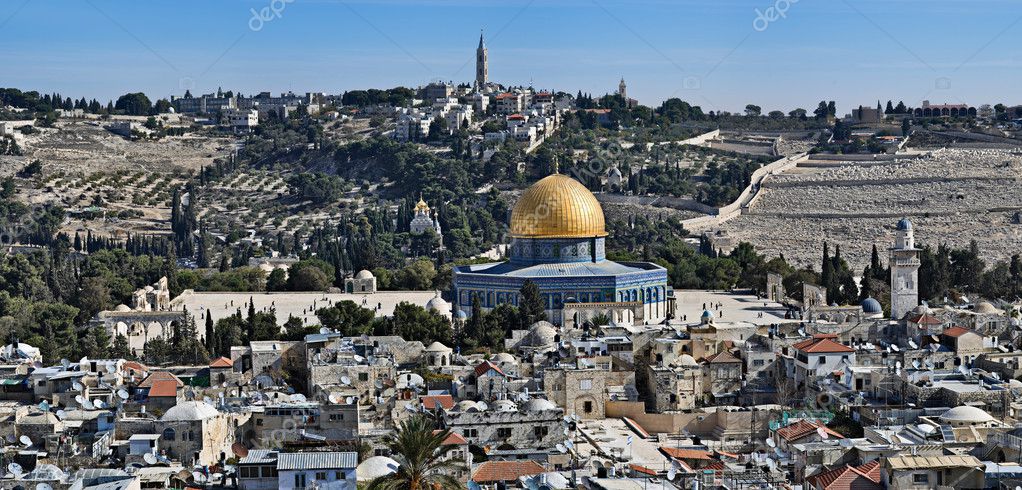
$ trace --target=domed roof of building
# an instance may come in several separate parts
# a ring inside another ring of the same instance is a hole
[[[454,316],[455,318],[463,320],[468,318],[467,313],[464,311],[459,309],[455,312]]]
[[[955,407],[945,412],[939,417],[941,421],[950,422],[960,422],[979,423],[994,420],[992,416],[985,411],[976,407],[963,405]]]
[[[507,364],[517,364],[518,362],[516,358],[512,355],[508,353],[502,352],[493,356],[491,360],[496,363]]]
[[[1021,381],[1017,379],[1008,379],[1008,384],[1010,388],[1015,389],[1022,388],[1022,381]]]
[[[465,412],[471,410],[478,410],[478,406],[475,401],[468,400],[464,400],[457,403],[453,409],[455,411]]]
[[[420,194],[420,198],[415,207],[415,211],[418,212],[428,212],[430,209],[427,203],[423,200],[421,195]]]
[[[125,312],[132,311],[130,307],[124,304],[120,304],[116,306],[115,311],[121,312]]]
[[[592,193],[576,180],[566,175],[556,173],[539,180],[524,192],[513,208],[510,225],[512,236],[516,238],[563,238],[602,237],[606,236],[604,213],[600,204]]]
[[[529,345],[537,347],[549,345],[554,343],[556,338],[557,332],[553,324],[546,321],[540,321],[535,323],[530,327],[529,334]]]
[[[537,412],[557,409],[557,405],[548,400],[540,398],[532,398],[523,406],[523,410],[527,412]]]
[[[364,269],[362,270],[356,274],[355,279],[370,279],[374,278],[373,274],[369,271]]]
[[[450,312],[450,303],[446,302],[438,293],[436,296],[427,302],[425,309],[440,312]]]
[[[358,482],[368,481],[397,472],[399,465],[395,460],[385,456],[373,456],[360,463],[356,468],[356,478]]]
[[[897,224],[897,230],[902,231],[910,231],[913,229],[910,221],[906,218],[902,218]]]
[[[167,410],[165,414],[161,417],[161,421],[194,421],[203,420],[217,416],[219,413],[216,408],[209,404],[201,401],[183,401]]]
[[[491,406],[491,411],[502,412],[512,412],[517,411],[517,407],[515,403],[509,400],[496,400]]]
[[[871,297],[867,297],[861,304],[862,309],[864,313],[871,314],[880,314],[883,312],[881,304],[875,299]]]
[[[705,309],[701,315],[701,318],[714,318],[714,314],[710,311]]]
[[[975,313],[988,314],[1000,313],[1000,311],[989,302],[985,301],[980,301],[973,310]]]
[[[427,352],[444,352],[451,351],[452,349],[437,341],[436,341],[431,344],[424,350]]]
[[[681,354],[676,360],[673,364],[680,366],[698,366],[698,364],[692,356],[688,354]]]
[[[65,472],[53,464],[44,463],[36,466],[37,467],[24,477],[25,480],[38,481],[63,480],[65,476]]]
[[[932,314],[932,312],[928,307],[928,306],[924,304],[920,304],[915,307],[912,311],[916,314]]]
[[[612,166],[609,172],[609,175],[615,177],[622,177],[622,174],[618,167],[614,166],[613,168]]]

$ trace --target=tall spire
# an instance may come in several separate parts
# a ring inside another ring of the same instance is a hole
[[[484,38],[483,34],[483,30],[481,27],[480,32],[479,45],[479,49],[485,49]]]
[[[476,70],[475,85],[476,89],[482,91],[488,80],[488,58],[487,49],[484,42],[483,31],[484,30],[480,29],[480,36],[479,43],[476,54]]]

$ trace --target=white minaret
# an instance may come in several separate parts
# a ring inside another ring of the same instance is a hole
[[[906,219],[902,219],[897,224],[895,245],[890,250],[891,286],[891,315],[893,319],[900,320],[918,305],[918,271],[920,264],[918,256],[920,250],[915,247],[912,224]]]
[[[487,49],[484,43],[483,34],[481,31],[476,54],[476,89],[481,91],[488,82],[488,54]]]

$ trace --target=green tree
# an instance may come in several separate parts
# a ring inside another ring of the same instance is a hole
[[[526,280],[523,284],[520,290],[520,296],[519,309],[522,316],[522,325],[529,326],[538,321],[546,319],[546,309],[541,299],[539,287],[532,280]]]
[[[368,485],[367,490],[457,490],[465,487],[452,475],[465,469],[453,459],[446,458],[446,454],[457,446],[444,444],[444,440],[451,435],[450,429],[436,430],[432,421],[425,416],[417,415],[408,420],[401,422],[396,434],[388,437],[385,444],[390,448],[391,455],[399,464],[395,473],[375,479]]]

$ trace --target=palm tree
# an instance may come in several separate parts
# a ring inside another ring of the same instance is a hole
[[[448,430],[435,431],[431,420],[424,416],[418,415],[401,423],[396,435],[389,436],[386,442],[392,453],[391,457],[400,464],[396,472],[373,480],[366,490],[459,490],[465,488],[452,474],[457,471],[464,470],[463,466],[452,460],[444,458],[445,454],[457,446],[444,444],[444,440],[452,433]]]

